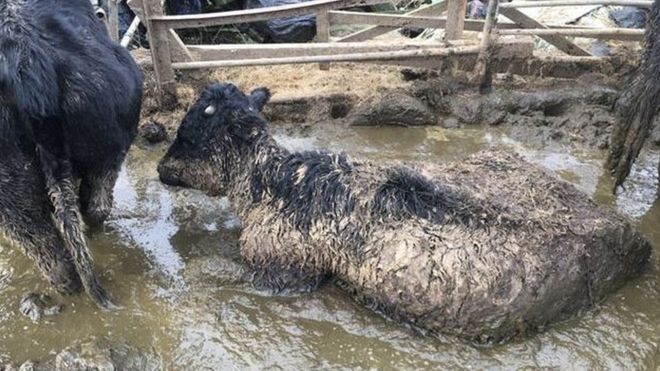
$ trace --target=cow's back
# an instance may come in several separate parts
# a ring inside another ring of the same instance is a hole
[[[48,111],[26,103],[23,109],[32,119],[34,130],[42,139],[55,138],[66,141],[72,158],[80,167],[92,167],[126,150],[135,136],[141,103],[142,87],[141,73],[127,51],[111,41],[102,23],[95,18],[92,7],[87,0],[39,0],[17,1],[8,0],[8,4],[18,8],[12,15],[15,19],[12,26],[0,31],[2,41],[13,38],[20,43],[20,81],[14,85],[28,96],[39,94],[49,105]]]

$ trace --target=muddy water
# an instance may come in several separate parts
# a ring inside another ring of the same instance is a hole
[[[116,209],[105,229],[90,236],[96,265],[106,286],[123,307],[120,311],[100,312],[85,296],[58,298],[66,305],[63,313],[35,325],[17,313],[20,296],[29,291],[50,292],[29,261],[5,243],[0,243],[0,363],[44,359],[72,343],[95,334],[124,340],[141,348],[159,353],[168,369],[225,369],[262,368],[297,369],[320,368],[343,369],[410,369],[501,368],[512,369],[544,367],[567,369],[657,369],[660,365],[660,261],[655,253],[649,270],[641,278],[629,284],[596,309],[578,318],[557,325],[542,334],[502,346],[476,347],[450,338],[436,339],[422,337],[363,308],[332,287],[302,296],[272,297],[239,285],[233,279],[241,269],[235,241],[241,224],[230,211],[227,199],[210,199],[196,192],[166,188],[158,182],[154,166],[165,148],[146,150],[133,148],[116,189]],[[599,201],[627,212],[656,246],[660,247],[660,202],[648,203],[655,188],[658,152],[645,153],[626,190],[616,197],[608,193],[609,179],[601,173],[602,153],[559,148],[524,146],[499,131],[385,128],[342,128],[326,126],[317,128],[275,128],[277,140],[293,150],[323,147],[346,152],[357,158],[441,161],[458,160],[485,147],[509,148],[561,175]]]

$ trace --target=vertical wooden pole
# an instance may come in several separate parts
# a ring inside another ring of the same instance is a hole
[[[108,29],[110,36],[113,41],[118,42],[119,40],[119,24],[118,9],[118,5],[117,0],[108,0]]]
[[[328,10],[324,9],[319,12],[316,17],[316,42],[330,42],[330,26]],[[330,66],[329,63],[320,63],[318,67],[322,70],[329,70]]]
[[[474,70],[473,82],[480,84],[480,93],[483,94],[489,93],[492,89],[492,56],[494,53],[494,42],[496,38],[494,29],[496,28],[499,4],[499,0],[489,0],[486,18],[481,36],[481,47]]]
[[[467,0],[448,0],[447,16],[447,20],[445,30],[445,40],[456,40],[461,38],[463,33],[464,27],[464,23],[465,15],[467,4]]]
[[[147,27],[154,70],[159,91],[159,104],[161,108],[168,110],[173,110],[177,104],[177,99],[175,86],[176,82],[174,71],[172,67],[172,58],[169,43],[168,29],[161,24],[152,20],[152,16],[164,14],[160,0],[142,0],[143,14],[143,21],[146,22]]]

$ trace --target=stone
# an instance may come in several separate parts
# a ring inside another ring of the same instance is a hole
[[[53,316],[59,314],[62,310],[62,304],[55,304],[50,296],[43,294],[30,293],[25,295],[24,295],[19,304],[19,308],[20,312],[34,322],[38,322],[45,316]]]
[[[441,121],[441,125],[443,128],[452,129],[460,128],[462,126],[461,125],[458,119],[454,117],[448,117]]]
[[[434,125],[437,123],[435,115],[426,104],[419,100],[406,94],[398,93],[391,93],[375,101],[371,100],[364,103],[357,108],[356,113],[351,120],[351,124],[357,126],[384,125],[413,126]]]
[[[167,140],[167,133],[166,129],[164,125],[158,122],[150,122],[140,127],[140,135],[150,143],[155,144],[163,142]]]
[[[55,370],[60,371],[104,371],[127,370],[154,371],[163,369],[162,361],[158,355],[141,351],[124,342],[111,342],[104,338],[93,338],[92,340],[76,345],[67,348],[57,355],[55,361]]]

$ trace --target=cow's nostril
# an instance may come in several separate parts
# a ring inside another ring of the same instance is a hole
[[[174,186],[185,186],[180,177],[175,175],[175,171],[169,167],[165,166],[161,164],[158,168],[159,178],[161,182],[167,185]]]
[[[180,186],[185,185],[178,178],[174,177],[167,173],[160,173],[159,176],[161,182],[167,185],[174,186]]]

